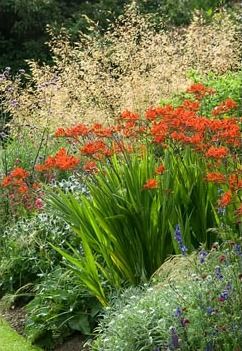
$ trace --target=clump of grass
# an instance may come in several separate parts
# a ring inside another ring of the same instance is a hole
[[[46,126],[50,128],[60,125],[69,125],[80,120],[95,120],[108,121],[115,116],[122,110],[129,109],[136,111],[143,111],[147,106],[158,104],[161,98],[169,97],[175,92],[182,90],[188,85],[189,81],[186,74],[190,69],[194,69],[203,74],[209,71],[219,74],[238,67],[240,59],[238,32],[236,25],[226,13],[218,13],[210,23],[205,23],[200,15],[196,15],[188,27],[157,32],[152,25],[149,15],[141,15],[133,4],[103,35],[98,32],[94,24],[90,22],[90,35],[81,34],[79,41],[72,45],[65,30],[56,38],[52,33],[52,39],[49,44],[52,50],[54,66],[40,65],[36,62],[29,62],[32,77],[26,76],[25,86],[21,87],[21,80],[18,76],[12,81],[9,73],[2,76],[2,84],[5,96],[5,107],[12,115],[12,125],[19,127],[26,126],[42,128]]]

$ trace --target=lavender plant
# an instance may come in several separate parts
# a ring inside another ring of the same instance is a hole
[[[242,257],[241,244],[229,241],[221,247],[216,243],[210,252],[201,249],[196,255],[175,258],[176,265],[172,264],[173,260],[165,263],[165,271],[170,264],[173,272],[167,277],[160,273],[156,278],[155,285],[125,291],[118,299],[114,300],[112,306],[105,310],[104,317],[97,330],[99,334],[97,338],[93,343],[91,348],[93,351],[144,350],[150,351],[179,350],[189,351],[196,350],[231,351],[239,350],[242,343],[242,317],[241,313],[242,305],[241,297],[242,289],[241,283]],[[179,278],[173,276],[174,270],[178,272]],[[178,242],[182,238],[179,233]]]

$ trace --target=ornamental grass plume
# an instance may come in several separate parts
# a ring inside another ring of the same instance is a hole
[[[41,128],[47,125],[51,130],[57,125],[70,125],[82,120],[108,122],[122,111],[134,111],[133,114],[125,112],[123,118],[136,119],[136,113],[144,110],[149,106],[157,106],[161,98],[169,97],[176,92],[184,89],[190,82],[186,74],[188,70],[194,69],[201,73],[213,72],[218,74],[238,68],[240,61],[240,44],[238,40],[238,31],[236,25],[226,13],[217,13],[210,23],[205,23],[200,15],[196,15],[190,26],[184,28],[155,31],[148,15],[141,15],[133,4],[102,36],[91,22],[90,35],[80,34],[79,41],[72,45],[65,29],[56,37],[49,28],[51,39],[49,43],[52,52],[54,65],[44,65],[40,66],[37,62],[29,61],[31,76],[26,76],[26,85],[22,87],[20,75],[11,80],[11,75],[3,75],[0,89],[4,96],[4,108],[12,114],[12,126],[16,127],[27,126],[32,128]],[[195,95],[200,97],[209,93],[211,89],[201,90],[201,86],[195,84],[192,89]],[[160,112],[151,110],[148,114],[150,118]],[[189,110],[198,108],[196,106],[189,106]],[[222,109],[227,108],[225,104]]]

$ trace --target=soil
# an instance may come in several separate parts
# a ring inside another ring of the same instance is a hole
[[[56,347],[54,351],[88,351],[88,348],[84,347],[84,343],[82,338],[80,335],[76,335],[69,338],[71,339],[67,341],[61,345],[57,347]]]
[[[0,313],[3,317],[11,326],[14,329],[20,334],[23,335],[24,333],[24,328],[26,316],[26,312],[24,307],[15,307],[17,308],[12,308],[7,310],[1,311],[0,312]],[[62,344],[55,347],[54,351],[87,351],[89,350],[86,346],[85,348],[83,338],[81,335],[75,334]]]
[[[14,329],[20,334],[23,335],[24,328],[26,316],[26,313],[24,307],[20,307],[16,308],[12,308],[7,310],[0,311],[0,313],[4,318],[11,326]]]

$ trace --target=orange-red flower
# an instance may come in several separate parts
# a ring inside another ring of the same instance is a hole
[[[157,175],[158,174],[160,175],[164,173],[165,169],[164,165],[162,164],[158,166],[155,171]]]
[[[23,181],[21,185],[19,185],[18,190],[19,192],[23,194],[24,193],[26,193],[29,189],[26,183],[24,182]]]
[[[1,183],[2,187],[8,187],[11,183],[12,180],[10,176],[5,176],[2,181]]]
[[[98,170],[96,162],[92,161],[90,161],[86,162],[83,166],[83,170],[89,173],[94,173],[98,172]]]
[[[145,114],[146,119],[151,121],[155,120],[157,116],[157,112],[156,109],[151,107],[151,108],[148,109]]]
[[[230,204],[230,203],[232,199],[232,193],[229,189],[229,191],[225,192],[221,197],[218,202],[219,206],[221,207],[225,207]]]
[[[101,137],[112,137],[113,133],[113,129],[111,128],[106,128],[101,125],[102,124],[96,123],[91,127],[91,132],[95,134],[96,136]]]
[[[187,100],[185,99],[182,104],[182,107],[186,110],[194,111],[195,112],[199,110],[200,106],[200,102],[198,101]]]
[[[187,89],[188,94],[189,93],[191,93],[195,95],[196,99],[200,100],[201,99],[203,98],[207,95],[213,94],[215,91],[214,89],[206,87],[202,84],[201,83],[197,83],[192,85]]]
[[[237,173],[232,173],[229,177],[229,184],[230,188],[232,191],[236,191],[242,188],[242,180]]]
[[[12,178],[20,178],[24,179],[28,177],[29,175],[29,173],[24,169],[20,167],[17,167],[11,171],[10,176]]]
[[[98,152],[98,153],[102,152],[101,153],[105,151],[106,147],[105,143],[102,141],[96,140],[98,141],[89,142],[83,146],[80,150],[83,153],[88,155],[92,155]]]
[[[156,179],[148,179],[144,185],[144,187],[143,185],[144,189],[153,189],[158,188],[158,183]]]
[[[77,157],[70,155],[68,155],[66,150],[65,148],[61,148],[56,154],[55,156],[49,156],[42,165],[40,164],[35,166],[35,170],[41,172],[50,170],[54,168],[61,170],[69,170],[73,169],[78,165],[80,161]]]
[[[168,133],[168,125],[164,122],[162,121],[158,123],[154,122],[152,125],[151,129],[151,133],[154,138],[154,141],[157,143],[162,143],[165,139]]]
[[[65,133],[65,129],[63,128],[58,128],[55,133],[54,136],[57,137],[62,137],[66,136]]]
[[[135,121],[140,119],[138,118],[140,118],[138,114],[136,113],[131,112],[131,111],[126,110],[122,112],[120,118],[126,120],[131,120]]]
[[[216,115],[222,114],[228,112],[233,109],[237,108],[237,104],[233,99],[229,98],[227,98],[227,99],[217,106],[212,110],[212,114],[215,116]]]
[[[58,128],[55,133],[55,137],[71,137],[86,136],[89,132],[89,128],[84,124],[77,124],[77,125],[70,128],[65,129],[63,128]]]
[[[21,167],[15,167],[10,173],[10,174],[4,177],[1,183],[2,187],[7,187],[12,185],[20,188],[24,183],[24,185],[26,184],[24,181],[25,179],[29,177],[29,173],[24,169]],[[22,187],[21,190],[23,189]]]
[[[219,183],[217,184],[221,183],[225,183],[226,182],[226,178],[224,174],[217,172],[212,172],[207,174],[206,179],[208,182]]]
[[[207,151],[205,155],[208,157],[217,158],[215,159],[220,159],[226,157],[228,154],[228,148],[224,147],[225,146],[217,147],[211,146]]]

